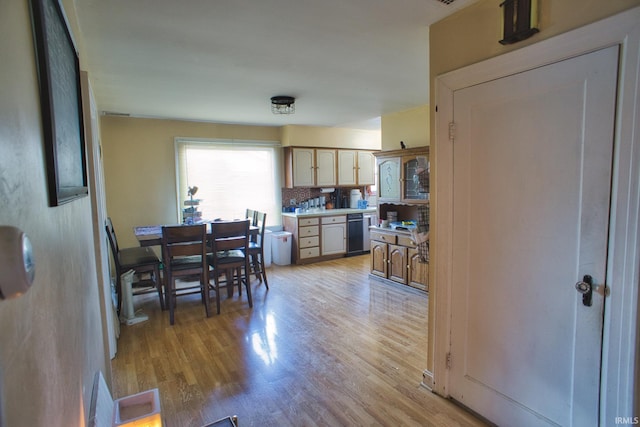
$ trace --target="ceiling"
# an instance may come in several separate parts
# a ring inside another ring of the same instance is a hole
[[[288,124],[379,129],[381,115],[405,110],[428,104],[428,26],[476,0],[458,0],[448,5],[435,0],[74,0],[86,54],[83,63],[89,68],[98,107],[103,113],[214,122],[277,126]],[[295,115],[276,115],[271,112],[270,98],[276,95],[295,96]]]

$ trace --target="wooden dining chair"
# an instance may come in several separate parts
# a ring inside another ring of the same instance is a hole
[[[140,280],[137,285],[132,290],[132,295],[138,295],[145,294],[157,291],[159,297],[161,309],[165,311],[165,298],[163,295],[163,286],[160,277],[160,260],[150,247],[140,247],[120,248],[117,239],[115,231],[110,217],[107,217],[105,224],[106,230],[115,265],[116,283],[117,311],[120,315],[122,304],[122,283],[121,275],[132,269],[138,276],[149,273],[151,286],[142,286],[145,282]]]
[[[209,286],[215,291],[216,299],[217,313],[220,314],[220,288],[225,286],[231,295],[236,278],[238,282],[239,293],[241,296],[243,281],[246,288],[248,303],[252,307],[252,297],[249,282],[250,269],[248,252],[250,219],[231,221],[216,221],[211,223],[210,246],[211,252],[208,257],[209,264],[212,268],[213,284]],[[220,279],[224,273],[225,280]]]
[[[257,226],[259,230],[258,233],[251,235],[249,245],[249,251],[251,271],[256,277],[258,279],[265,284],[267,290],[269,289],[264,261],[264,238],[266,219],[266,213],[255,211],[255,222],[253,225]]]
[[[194,224],[196,225],[162,226],[162,247],[165,277],[165,287],[167,295],[167,302],[169,307],[170,325],[174,325],[174,313],[177,297],[187,295],[199,293],[205,306],[206,317],[210,317],[208,293],[209,279],[209,268],[207,262],[207,237],[206,224]],[[198,278],[200,284],[193,286],[184,286],[177,289],[176,282],[180,277],[186,281],[194,277]]]

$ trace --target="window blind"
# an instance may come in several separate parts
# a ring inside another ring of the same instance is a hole
[[[201,140],[178,138],[175,140],[176,152],[176,174],[179,221],[183,220],[182,211],[184,207],[184,201],[189,199],[187,193],[189,187],[198,186],[198,191],[193,198],[200,200],[199,209],[204,220],[244,218],[247,208],[267,212],[267,225],[280,225],[281,221],[281,148],[279,143],[267,141]]]

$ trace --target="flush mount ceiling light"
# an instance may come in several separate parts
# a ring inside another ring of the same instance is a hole
[[[271,109],[273,114],[293,114],[295,111],[295,98],[290,96],[275,96],[271,98]]]

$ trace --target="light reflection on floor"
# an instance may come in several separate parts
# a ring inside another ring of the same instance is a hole
[[[276,362],[278,357],[278,350],[276,341],[277,327],[275,319],[272,312],[268,312],[264,320],[264,329],[253,332],[250,337],[253,350],[262,360],[266,366],[270,366]]]

